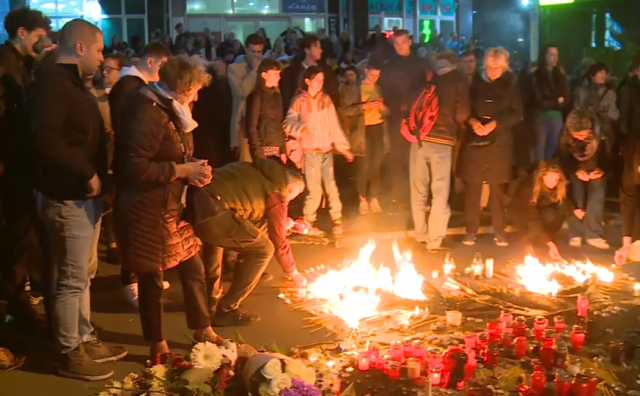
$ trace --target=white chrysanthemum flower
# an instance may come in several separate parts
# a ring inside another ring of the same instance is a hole
[[[282,373],[276,376],[275,378],[271,380],[270,385],[270,389],[273,394],[279,395],[282,390],[288,388],[292,387],[292,378],[288,374]]]
[[[285,368],[285,373],[289,374],[292,378],[297,379],[302,379],[303,372],[305,371],[306,367],[304,363],[299,360],[293,360],[288,362],[287,361]]]
[[[114,380],[112,380],[109,386],[112,387],[108,390],[110,395],[114,395],[118,396],[121,395],[121,390],[123,386],[122,382]]]
[[[306,367],[300,379],[306,383],[310,385],[314,385],[316,381],[316,373],[314,368],[310,367]]]
[[[281,360],[277,359],[272,359],[264,365],[261,370],[263,376],[268,379],[274,379],[277,375],[282,374]]]
[[[128,390],[133,389],[137,389],[137,382],[139,378],[139,375],[135,373],[131,373],[125,377],[123,381],[123,388]]]
[[[161,388],[166,380],[166,375],[168,370],[165,365],[157,364],[148,369],[148,370],[153,376],[151,380],[151,386]]]
[[[274,396],[276,395],[272,394],[269,384],[265,383],[262,383],[259,388],[259,395],[262,396]]]
[[[217,345],[210,342],[203,342],[195,344],[191,352],[190,359],[194,368],[202,368],[216,370],[221,366],[221,362],[223,357]]]

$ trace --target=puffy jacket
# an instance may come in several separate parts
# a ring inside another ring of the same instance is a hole
[[[182,198],[186,188],[185,180],[176,178],[176,164],[182,163],[191,156],[193,145],[191,135],[181,132],[179,122],[173,110],[171,101],[155,91],[155,86],[148,86],[127,96],[122,117],[123,132],[115,135],[117,151],[113,162],[117,164],[115,175],[117,192],[114,207],[117,240],[123,267],[138,272],[152,272],[171,268],[197,254],[199,249],[192,227],[182,219]]]
[[[251,93],[247,99],[247,112],[246,114],[248,135],[252,153],[253,156],[264,156],[263,147],[270,146],[276,146],[280,147],[280,154],[286,153],[285,148],[285,136],[282,124],[283,115],[282,102],[282,98],[278,88],[258,88]]]
[[[329,152],[334,148],[341,153],[347,152],[351,148],[343,131],[337,115],[336,109],[330,97],[324,93],[320,93],[313,97],[306,91],[302,91],[293,101],[288,111],[283,124],[285,133],[300,142],[303,153],[322,152]]]

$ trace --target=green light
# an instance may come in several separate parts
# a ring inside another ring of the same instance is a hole
[[[421,30],[421,35],[424,35],[424,42],[425,44],[429,42],[431,37],[432,31],[431,27],[432,21],[433,20],[427,19],[423,19],[419,22],[421,23],[420,32]]]
[[[563,4],[571,4],[575,2],[575,0],[539,0],[539,5],[542,6],[554,5]]]

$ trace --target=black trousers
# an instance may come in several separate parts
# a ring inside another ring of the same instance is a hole
[[[400,132],[400,128],[402,121],[402,115],[392,115],[389,119],[389,127],[391,151],[389,160],[388,173],[392,195],[392,199],[399,202],[408,201],[409,194],[408,179],[408,162],[410,145],[402,136]]]
[[[569,214],[566,209],[566,205],[556,205],[538,209],[538,219],[545,233],[555,242],[564,222]],[[510,211],[511,216],[520,236],[525,243],[536,245],[542,245],[550,241],[544,239],[542,235],[532,232],[526,213],[519,213],[514,211]]]
[[[268,265],[274,253],[274,247],[267,234],[266,230],[259,229],[253,224],[230,211],[221,211],[213,217],[195,227],[196,235],[202,240],[204,245],[210,245],[203,254],[209,254],[204,260],[206,269],[209,298],[216,298],[221,294],[220,283],[222,264],[222,249],[230,249],[237,251],[242,260],[237,263],[234,269],[233,280],[228,290],[219,301],[217,309],[227,312],[238,309],[239,305],[247,298],[257,285],[262,274]]]
[[[472,234],[476,234],[480,224],[480,209],[482,187],[482,183],[475,183],[465,182],[465,204],[466,232]],[[505,203],[504,184],[495,184],[489,183],[490,189],[490,200],[492,220],[494,231],[494,235],[505,231]]]
[[[367,197],[367,185],[369,185],[370,198],[378,198],[380,190],[381,166],[384,153],[384,124],[379,124],[365,127],[365,156],[357,157],[357,189],[360,197]]]
[[[199,255],[195,256],[181,263],[177,267],[181,281],[188,327],[195,330],[207,328],[210,324],[205,278],[203,265]],[[144,339],[149,342],[160,342],[164,340],[162,329],[162,317],[163,307],[162,300],[163,288],[162,284],[163,278],[163,270],[151,273],[136,273],[139,280],[139,309]]]
[[[630,236],[634,240],[640,239],[640,187],[636,182],[636,171],[633,167],[633,161],[625,158],[626,163],[622,173],[619,194],[620,206],[622,221],[622,230],[623,236]]]

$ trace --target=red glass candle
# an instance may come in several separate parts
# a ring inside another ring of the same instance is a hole
[[[569,376],[565,371],[561,371],[556,374],[556,378],[554,382],[556,390],[557,396],[567,396],[569,393],[571,385],[571,381]]]
[[[587,379],[583,374],[578,374],[575,378],[571,385],[571,389],[573,396],[588,396],[589,389],[588,386]]]
[[[513,340],[514,342],[513,334],[507,333],[503,333],[502,338],[502,344],[503,348],[507,349],[511,349],[513,346]]]
[[[358,369],[361,371],[368,371],[370,367],[369,352],[367,351],[363,351],[358,353]]]
[[[542,365],[546,368],[552,367],[551,366],[555,358],[556,348],[553,346],[543,346],[540,351],[540,358]]]
[[[496,343],[496,344],[500,343],[501,327],[501,326],[500,322],[488,322],[487,325],[488,342],[491,343]]]
[[[599,381],[594,371],[590,369],[584,370],[584,374],[587,380],[588,390],[588,396],[595,396],[597,389],[598,383]]]
[[[554,346],[555,342],[555,335],[556,335],[555,331],[551,329],[548,329],[544,331],[542,347],[546,346],[549,347]]]
[[[572,349],[574,353],[578,353],[582,350],[584,343],[586,335],[582,326],[575,325],[571,335]]]
[[[530,396],[534,393],[532,389],[528,386],[525,384],[519,384],[517,387],[517,389],[519,396]]]
[[[521,359],[526,356],[528,348],[528,342],[526,337],[524,336],[518,336],[515,340],[515,352],[516,358]]]
[[[386,355],[382,358],[383,362],[383,373],[387,375],[388,375],[391,360],[391,356],[390,355]]]
[[[527,328],[526,319],[521,316],[516,318],[515,322],[514,333],[516,337],[521,336],[526,336]]]
[[[442,366],[443,360],[443,353],[442,349],[434,347],[430,347],[432,348],[427,348],[426,355],[426,359],[429,366],[434,366],[438,365]]]
[[[476,348],[477,348],[477,355],[485,358],[486,354],[488,345],[488,337],[486,333],[479,333],[478,336]]]
[[[577,316],[583,318],[587,316],[589,307],[589,301],[587,297],[585,296],[579,295],[577,299]]]
[[[566,344],[563,340],[558,340],[556,343],[556,351],[553,366],[557,368],[564,368],[568,355],[568,348]]]
[[[413,357],[418,359],[420,360],[422,365],[424,365],[426,353],[426,351],[424,343],[421,340],[417,340],[413,342]]]
[[[404,358],[408,358],[413,356],[413,344],[411,339],[407,338],[403,341],[402,345],[403,353]]]
[[[499,351],[497,347],[496,348],[494,344],[491,344],[488,350],[485,361],[485,367],[490,368],[495,368],[497,365]]]
[[[444,368],[440,365],[435,365],[430,367],[430,372],[431,384],[434,386],[440,386],[442,381],[443,369]]]
[[[534,323],[534,327],[535,337],[538,341],[543,339],[544,331],[547,330],[549,323],[548,319],[540,316],[535,319]]]
[[[368,352],[369,358],[371,362],[372,363],[376,362],[380,356],[380,347],[379,345],[375,343],[371,343],[368,348]]]
[[[513,322],[513,316],[511,313],[507,312],[502,312],[500,318],[501,327],[502,327],[501,331],[503,332],[506,330],[504,330],[507,325],[508,324]]]
[[[563,317],[561,316],[555,316],[554,319],[554,331],[559,335],[565,328],[565,322]]]
[[[384,370],[385,361],[384,357],[380,356],[375,361],[374,363],[372,360],[372,364],[373,362],[375,368],[379,370]]]
[[[464,336],[465,349],[474,349],[476,348],[477,338],[477,334],[475,333],[469,333]]]
[[[464,366],[465,377],[463,378],[467,381],[470,381],[472,378],[473,380],[474,372],[475,374],[476,365],[472,365],[468,363]]]
[[[395,361],[400,361],[400,363],[403,359],[403,347],[401,343],[399,342],[392,342],[390,345],[390,355],[392,360]]]
[[[389,364],[389,369],[387,374],[389,379],[396,381],[398,381],[400,377],[400,375],[401,363],[396,361],[391,361]]]
[[[537,371],[531,374],[531,387],[535,393],[539,395],[543,395],[546,381],[546,373]]]

